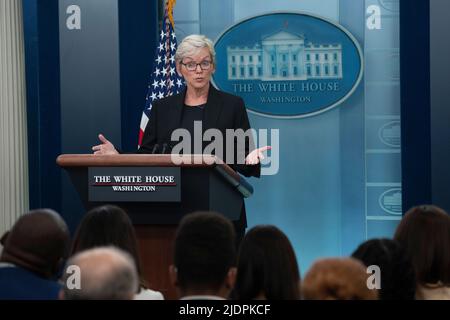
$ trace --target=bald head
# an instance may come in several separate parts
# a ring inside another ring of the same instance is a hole
[[[64,292],[64,299],[77,300],[123,300],[132,299],[137,291],[138,287],[138,277],[137,272],[133,258],[127,253],[114,247],[100,247],[93,249],[84,251],[74,256],[68,261],[65,275]],[[70,284],[70,279],[71,274],[68,270],[73,266],[80,271],[80,288],[73,288]]]
[[[68,229],[66,224],[57,212],[49,209],[40,209],[31,211],[18,219],[9,233],[2,237],[2,243],[4,247],[0,261],[12,263],[16,265],[31,271],[45,278],[50,278],[54,276],[58,269],[59,264],[67,252],[70,239]]]

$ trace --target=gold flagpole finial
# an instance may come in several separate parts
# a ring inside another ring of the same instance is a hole
[[[174,7],[176,3],[176,0],[167,0],[166,4],[167,6],[167,8],[168,16],[173,28],[174,28],[173,10]]]

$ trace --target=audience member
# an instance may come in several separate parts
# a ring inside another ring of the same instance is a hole
[[[379,267],[380,273],[381,287],[379,290],[379,296],[380,300],[415,300],[416,285],[415,272],[410,258],[403,247],[397,241],[389,239],[373,239],[367,241],[360,245],[352,255],[352,257],[362,261],[367,267],[371,266],[375,266]]]
[[[85,215],[78,228],[74,239],[72,253],[73,254],[89,249],[97,247],[112,246],[119,248],[128,253],[133,257],[140,280],[140,285],[135,297],[136,300],[160,300],[165,299],[160,292],[149,289],[143,279],[142,274],[141,262],[138,251],[138,246],[134,228],[128,216],[124,210],[119,207],[111,205],[106,205],[94,208]]]
[[[375,300],[379,297],[376,289],[369,289],[367,283],[368,275],[366,272],[366,267],[358,260],[351,258],[331,258],[319,260],[314,263],[304,278],[302,285],[302,290],[303,298],[309,300]]]
[[[176,288],[181,299],[223,299],[227,298],[234,284],[236,275],[235,258],[236,253],[235,244],[235,234],[233,226],[231,222],[220,214],[211,212],[197,212],[185,216],[180,223],[176,235],[174,246],[174,265],[170,266],[170,277]]]
[[[244,238],[239,252],[238,263],[238,270],[236,282],[233,294],[233,298],[241,300],[257,299],[280,300],[294,300],[300,298],[300,275],[295,253],[289,240],[283,232],[274,226],[263,226],[257,226],[248,231]]]
[[[46,300],[57,299],[61,286],[57,281],[58,275],[67,253],[70,242],[70,238],[67,226],[57,212],[47,209],[38,209],[30,212],[20,217],[16,222],[10,232],[6,233],[2,238],[3,251],[0,257],[0,299]]]
[[[441,299],[450,300],[450,216],[442,209],[436,206],[430,205],[422,205],[410,209],[405,215],[398,226],[393,238],[402,244],[412,259],[412,263],[415,269],[417,282],[416,299],[424,299],[439,300]]]
[[[138,288],[138,276],[135,264],[132,257],[124,251],[111,246],[112,247],[99,247],[81,252],[69,259],[63,279],[64,283],[63,288],[60,293],[60,299],[69,300],[129,300],[133,299]]]

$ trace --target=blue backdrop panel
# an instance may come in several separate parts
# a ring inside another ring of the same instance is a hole
[[[403,192],[402,203],[405,210],[415,205],[432,202],[431,158],[430,95],[430,23],[429,16],[430,0],[420,0],[418,1],[400,1],[400,7],[401,21],[405,21],[400,25],[401,39],[401,74],[402,78],[401,87],[401,106],[402,122],[401,133],[402,155],[402,178]],[[439,137],[446,141],[445,137]]]
[[[23,2],[26,77],[27,99],[29,181],[30,209],[45,207],[61,210],[61,177],[60,170],[56,165],[55,160],[61,151],[61,131],[59,93],[59,46],[58,23],[58,1],[50,1],[27,0]]]
[[[61,133],[62,153],[66,154],[75,153],[92,153],[90,147],[98,143],[97,134],[102,133],[120,147],[121,141],[120,137],[121,129],[119,57],[119,34],[118,5],[117,1],[105,0],[94,1],[84,0],[61,0],[59,4],[60,62],[61,118],[62,129]],[[84,212],[75,189],[65,171],[62,177],[62,210],[72,230]],[[80,29],[70,29],[66,24],[74,19],[80,19]],[[79,15],[74,17],[73,11],[66,12],[75,5],[79,7]]]
[[[448,17],[448,13],[450,10],[450,2],[442,0],[434,0],[430,2],[430,55],[432,58],[430,64],[431,124],[431,147],[432,169],[431,173],[432,179],[432,203],[441,206],[450,213],[450,172],[449,168],[450,158],[450,150],[449,146],[450,128],[449,124],[450,114],[450,100],[448,78],[450,75],[450,65],[449,61],[450,51],[450,42],[446,36],[443,37],[444,30],[449,30],[450,24]]]

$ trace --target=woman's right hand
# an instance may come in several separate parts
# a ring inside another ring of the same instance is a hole
[[[91,148],[93,150],[95,155],[112,155],[119,154],[119,152],[115,149],[114,145],[101,134],[99,134],[98,138],[102,143]]]

